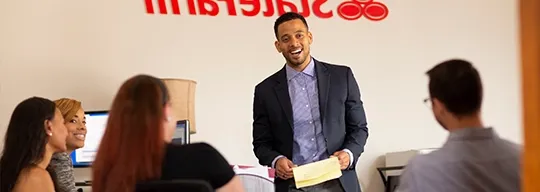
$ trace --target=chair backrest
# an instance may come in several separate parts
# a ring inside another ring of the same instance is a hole
[[[157,180],[155,181],[148,181],[137,184],[136,188],[136,192],[175,192],[180,191],[201,192],[212,192],[214,191],[211,186],[207,181],[201,180]]]
[[[243,184],[243,185],[246,192],[273,192],[275,191],[275,187],[273,181],[268,178],[263,177],[255,174],[242,173],[237,175],[241,180]]]

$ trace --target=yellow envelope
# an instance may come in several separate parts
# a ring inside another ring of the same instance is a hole
[[[293,173],[297,189],[298,188],[306,187],[311,186],[322,183],[326,181],[338,178],[342,175],[338,158],[336,157],[332,157],[327,159],[316,162],[311,163],[296,167],[293,168]]]

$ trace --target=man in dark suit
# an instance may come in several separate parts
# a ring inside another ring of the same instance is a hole
[[[368,135],[367,123],[358,85],[350,68],[326,63],[316,60],[310,56],[310,47],[313,38],[306,21],[300,14],[290,12],[282,15],[275,21],[274,30],[276,37],[275,48],[286,58],[286,64],[281,70],[267,78],[255,87],[253,110],[253,142],[254,152],[260,164],[274,167],[276,171],[275,185],[278,192],[295,191],[337,191],[356,192],[361,191],[355,169],[358,159],[363,151]],[[326,159],[331,156],[338,156],[343,174],[340,178],[309,187],[296,189],[292,171],[292,167]]]

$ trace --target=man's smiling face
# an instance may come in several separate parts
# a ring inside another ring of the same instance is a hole
[[[294,20],[287,21],[279,25],[278,28],[277,39],[275,43],[275,46],[278,52],[282,53],[286,60],[289,65],[294,68],[300,68],[306,65],[309,61],[308,57],[310,56],[310,46],[312,42],[312,34],[308,30],[307,26],[299,19],[292,19]]]

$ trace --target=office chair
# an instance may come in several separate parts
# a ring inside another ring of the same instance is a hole
[[[185,180],[160,180],[143,182],[137,184],[136,188],[136,192],[176,192],[180,191],[193,192],[214,192],[211,186],[207,181],[201,180]]]
[[[237,175],[241,180],[243,185],[246,192],[273,192],[275,191],[275,187],[273,181],[272,181],[268,178],[263,177],[255,174],[242,173]]]

